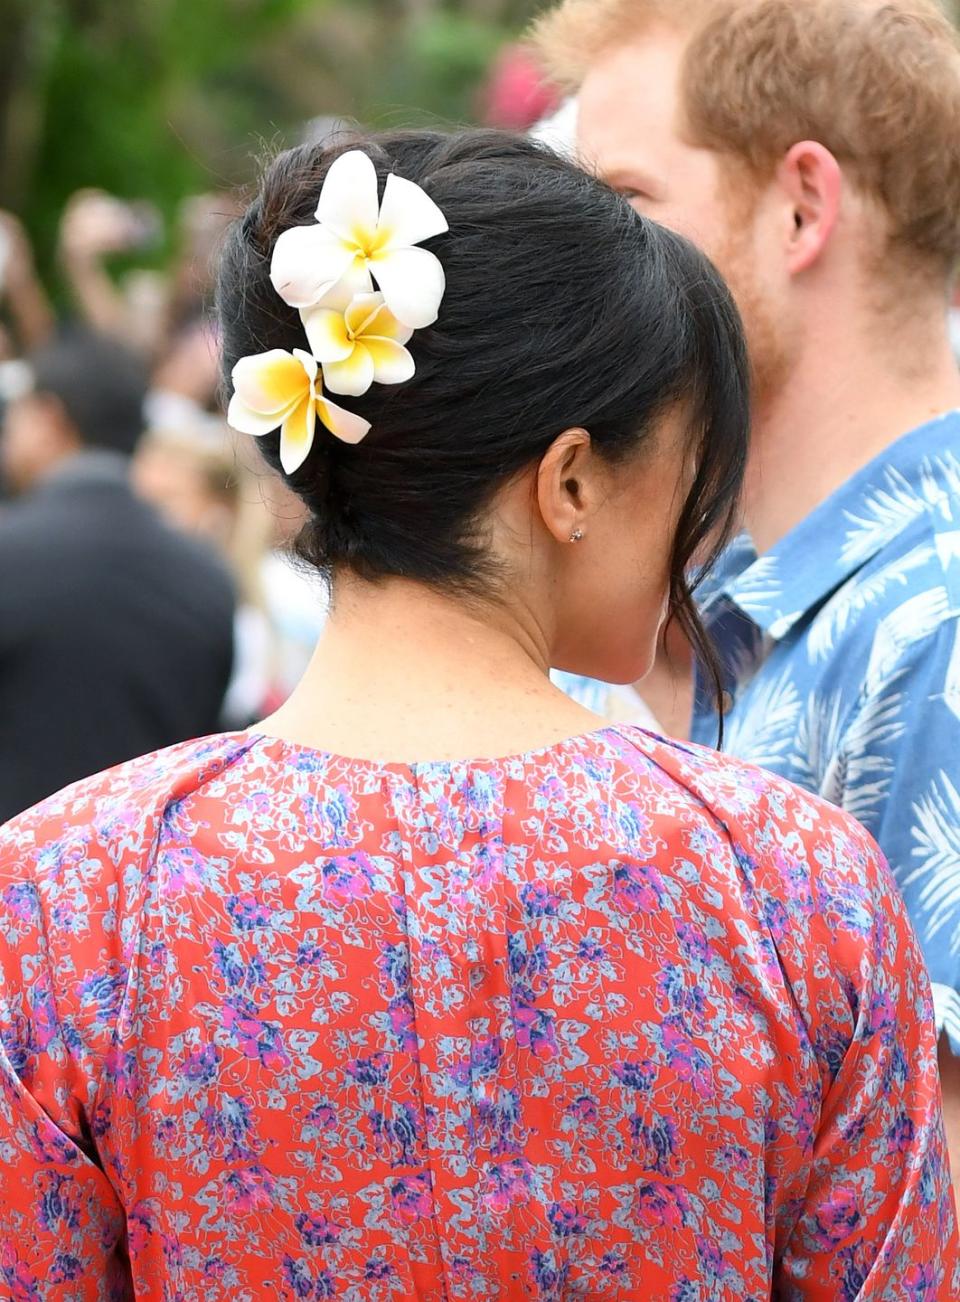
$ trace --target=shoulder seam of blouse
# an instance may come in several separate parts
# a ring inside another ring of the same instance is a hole
[[[111,1035],[111,1046],[115,1049],[119,1045],[120,1037],[119,1029],[128,1004],[133,972],[133,956],[138,953],[143,929],[143,912],[146,905],[146,886],[152,875],[155,864],[159,838],[167,810],[176,803],[200,791],[211,781],[220,777],[247,755],[256,743],[256,738],[244,738],[230,753],[216,757],[196,773],[192,785],[178,795],[173,795],[168,788],[160,793],[157,804],[145,815],[145,821],[155,817],[156,825],[149,852],[143,859],[143,863],[150,866],[150,870],[143,873],[135,908],[130,910],[131,915],[136,911],[137,923],[130,944],[131,961],[128,965]],[[105,1078],[109,1069],[106,1063],[97,1080],[92,1100],[92,1111],[100,1100]],[[120,917],[118,914],[117,929],[121,960],[123,958],[122,940],[120,936]],[[121,867],[110,855],[106,855],[117,871],[119,880]],[[232,736],[228,745],[233,746]]]

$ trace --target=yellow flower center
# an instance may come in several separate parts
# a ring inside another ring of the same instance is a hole
[[[377,229],[371,232],[362,231],[355,234],[358,256],[366,260],[374,259],[389,242],[390,232],[382,229]]]

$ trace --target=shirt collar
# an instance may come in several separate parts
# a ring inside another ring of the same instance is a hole
[[[112,485],[129,483],[130,459],[125,455],[111,450],[93,448],[80,451],[61,462],[40,481],[38,489],[58,489],[83,484]]]
[[[934,508],[949,512],[960,522],[960,411],[951,411],[907,433],[849,479],[763,556],[758,556],[749,536],[742,535],[726,550],[716,570],[703,585],[701,599],[707,616],[720,597],[735,603],[767,636],[782,639],[805,614],[816,607],[919,517]],[[954,493],[947,493],[942,485],[945,472],[955,483]]]

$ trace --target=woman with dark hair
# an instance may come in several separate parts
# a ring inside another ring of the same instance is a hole
[[[72,787],[9,825],[0,839],[0,1152],[0,1268],[14,1298],[650,1299],[949,1297],[957,1253],[936,1073],[930,991],[904,909],[872,843],[845,815],[746,765],[599,719],[550,685],[550,667],[623,684],[643,677],[666,619],[677,619],[707,658],[687,576],[722,544],[735,518],[746,448],[747,372],[739,323],[724,283],[691,245],[635,214],[614,192],[540,147],[497,133],[416,132],[301,148],[276,159],[222,256],[220,308],[232,424],[251,434],[311,509],[300,552],[331,579],[332,614],[309,671],[289,702],[254,731],[188,743]]]

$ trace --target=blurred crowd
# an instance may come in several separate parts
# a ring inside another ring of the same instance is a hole
[[[222,236],[237,210],[234,196],[218,193],[190,196],[180,206],[171,231],[153,203],[84,188],[66,202],[56,240],[57,307],[40,276],[30,234],[13,214],[0,211],[0,823],[64,785],[105,767],[192,736],[253,725],[283,702],[303,672],[325,620],[327,589],[314,573],[297,565],[292,546],[304,521],[301,503],[259,458],[254,442],[232,433],[223,421],[213,307],[215,261]],[[494,65],[478,101],[478,114],[488,125],[523,130],[550,118],[558,106],[523,47],[508,47]],[[311,138],[337,128],[338,123],[323,119],[307,126]],[[159,250],[173,248],[166,270],[155,270]],[[567,130],[562,114],[553,126],[554,135]]]
[[[236,210],[230,195],[191,196],[179,210],[172,267],[164,273],[139,268],[166,235],[159,212],[151,205],[87,189],[70,198],[59,226],[57,257],[66,303],[57,313],[37,271],[29,234],[12,214],[0,213],[0,720],[0,821],[80,776],[148,749],[215,729],[247,727],[284,700],[306,663],[324,621],[324,587],[295,566],[289,548],[303,520],[299,503],[259,459],[254,446],[229,432],[220,414],[217,342],[210,324],[217,243]]]

